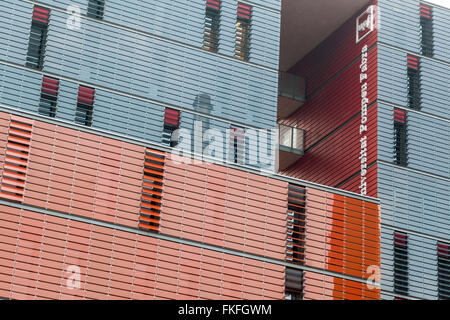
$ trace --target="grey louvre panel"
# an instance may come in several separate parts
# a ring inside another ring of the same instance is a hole
[[[118,0],[106,0],[103,20],[112,22],[180,42],[200,48],[203,44],[203,36],[206,0],[175,1],[171,0],[145,1],[132,0],[128,1]],[[254,6],[252,21],[252,62],[278,70],[280,18],[280,13],[269,9],[281,9],[281,0],[266,0],[257,3],[268,8]],[[221,18],[221,44],[219,52],[234,57],[234,44],[237,0],[227,1],[223,2]],[[65,9],[70,5],[79,5],[82,14],[87,14],[87,0],[60,0],[57,5]],[[55,5],[53,0],[42,0],[43,4]],[[5,0],[11,3],[16,0]],[[82,28],[84,23],[82,18]]]
[[[88,5],[87,12],[87,16],[92,18],[99,19],[103,19],[105,3],[105,0],[89,0]]]
[[[400,167],[395,167],[379,164],[378,169],[379,178],[378,191],[378,196],[381,200],[381,205],[383,209],[382,218],[382,222],[397,228],[403,228],[406,226],[409,230],[430,236],[434,236],[446,239],[450,239],[450,222],[447,215],[450,211],[450,204],[448,200],[448,190],[450,190],[450,183],[449,181],[409,171]]]
[[[420,53],[421,47],[420,19],[419,16],[419,0],[380,0],[378,4],[380,11],[380,16],[379,41],[411,51],[415,53]]]
[[[435,7],[433,9],[433,26],[434,38],[433,36],[434,44],[434,58],[439,59],[450,62],[450,34],[448,31],[449,11],[447,10]]]
[[[83,31],[71,30],[65,27],[67,15],[55,11],[52,16],[46,55],[45,71],[78,79],[82,75],[84,80],[94,84],[137,95],[186,108],[193,108],[193,101],[200,92],[208,93],[215,102],[215,107],[211,114],[226,117],[232,120],[263,128],[275,128],[276,120],[277,90],[277,73],[246,65],[238,61],[217,56],[212,57],[209,52],[192,49],[116,28],[96,21],[82,21]],[[71,39],[73,45],[67,46],[67,38]],[[233,90],[228,89],[232,86]]]
[[[413,297],[424,299],[429,299],[436,300],[438,297],[438,284],[437,241],[414,234],[408,234],[408,294]],[[381,278],[382,290],[394,293],[394,249],[393,244],[394,234],[394,230],[383,228],[382,232],[381,253]],[[392,299],[392,296],[382,296],[382,299]]]

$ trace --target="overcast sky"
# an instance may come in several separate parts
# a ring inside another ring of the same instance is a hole
[[[450,0],[427,0],[427,2],[433,3],[439,5],[449,8],[450,8]]]

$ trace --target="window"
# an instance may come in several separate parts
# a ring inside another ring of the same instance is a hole
[[[394,232],[394,293],[404,295],[408,295],[408,241],[407,234],[400,232]]]
[[[231,154],[231,162],[238,164],[244,164],[245,162],[245,131],[244,129],[239,127],[231,126],[230,131],[230,146],[229,150],[231,151],[230,156]]]
[[[432,12],[432,8],[429,6],[420,3],[420,16],[421,38],[421,49],[422,55],[429,57],[433,57],[433,35]]]
[[[55,117],[56,113],[57,99],[59,87],[59,81],[60,80],[48,77],[44,77],[42,83],[41,94],[38,112],[43,115],[50,117]]]
[[[81,86],[79,88],[75,120],[76,123],[87,126],[92,126],[93,114],[93,108],[95,92],[95,89],[90,88]]]
[[[178,143],[177,141],[173,141],[172,137],[175,130],[179,128],[180,116],[180,112],[177,110],[166,108],[165,112],[164,125],[162,139],[162,143],[172,147],[175,147]]]
[[[438,300],[449,300],[450,298],[450,245],[446,243],[437,243],[438,257]]]
[[[204,29],[204,33],[203,48],[208,51],[218,53],[219,42],[220,20],[220,0],[207,0],[206,5],[205,25]]]
[[[407,166],[408,161],[407,152],[407,120],[406,111],[399,109],[395,108],[394,111],[394,163],[403,166]]]
[[[285,300],[303,300],[304,275],[302,270],[293,269],[287,267],[285,273],[286,271],[285,278]]]
[[[306,217],[305,213],[306,207],[306,189],[303,187],[293,185],[289,185],[288,194],[287,230],[287,260],[300,264],[304,264],[305,236]]]
[[[420,78],[420,62],[419,58],[408,54],[407,59],[407,65],[408,87],[408,107],[415,110],[421,110],[421,102],[420,95],[421,97]]]
[[[103,18],[104,12],[105,0],[89,0],[87,11],[87,16],[95,19],[99,19],[102,20]]]
[[[29,40],[28,51],[26,61],[26,66],[36,69],[40,70],[43,68],[48,28],[50,10],[42,7],[35,6],[33,12],[32,21]]]
[[[251,11],[252,7],[238,2],[236,29],[235,52],[235,57],[240,60],[245,61],[249,61],[250,49],[250,39],[251,17]]]
[[[159,231],[163,188],[165,160],[165,153],[151,149],[146,149],[144,168],[143,182],[139,222],[139,228],[148,231]]]

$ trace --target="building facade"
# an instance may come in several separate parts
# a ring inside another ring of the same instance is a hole
[[[379,0],[370,2],[287,72],[306,78],[306,99],[303,106],[281,121],[286,125],[297,126],[305,131],[305,155],[282,172],[287,175],[379,198],[381,202],[381,279],[382,299],[449,299],[449,278],[448,251],[450,239],[448,214],[450,210],[450,171],[449,134],[450,66],[448,24],[450,20],[450,10],[427,2]]]
[[[0,67],[0,251],[0,298],[13,299],[379,299],[381,295],[379,280],[381,235],[379,201],[375,198],[276,173],[277,136],[270,132],[277,124],[281,3],[277,0],[245,1],[228,0],[156,1],[83,0],[51,1],[5,0],[3,4]],[[299,157],[303,152],[297,131],[287,127],[295,143],[283,151]]]

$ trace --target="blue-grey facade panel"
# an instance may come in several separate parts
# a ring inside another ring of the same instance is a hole
[[[408,295],[415,298],[436,300],[438,297],[438,282],[437,259],[437,240],[414,234],[407,234],[408,238],[408,252],[407,256],[408,268]],[[383,228],[381,236],[381,287],[383,291],[394,292],[394,230],[389,228]],[[395,296],[387,295],[382,295],[382,299],[392,300]]]
[[[419,0],[413,0],[405,1],[403,0],[379,0],[380,20],[379,31],[378,35],[379,41],[385,43],[405,49],[413,52],[420,53],[420,45],[421,41],[420,28],[420,23]]]
[[[450,119],[450,89],[450,66],[425,58],[420,58],[420,89],[421,111],[446,119]],[[379,99],[395,104],[406,107],[408,106],[408,94],[407,53],[384,46],[379,46],[378,55],[378,59],[379,63],[378,68],[379,72],[378,83],[378,93]]]
[[[450,63],[450,33],[448,32],[449,26],[450,14],[450,10],[446,10],[438,7],[434,7],[432,15],[433,15],[433,34],[434,54],[434,58],[442,60]]]
[[[445,239],[450,239],[450,221],[447,216],[450,211],[450,199],[449,195],[450,185],[450,181],[436,177],[414,172],[400,167],[392,166],[380,163],[378,169],[379,174],[378,179],[378,195],[381,201],[382,211],[382,223],[398,228],[404,228],[419,233],[439,237]]]
[[[201,48],[203,44],[203,34],[205,22],[205,16],[206,0],[194,0],[174,1],[170,0],[148,1],[136,1],[109,0],[105,2],[103,21],[154,35],[155,36],[179,42],[191,46]],[[262,65],[277,70],[278,66],[280,20],[280,12],[257,6],[252,7],[251,47],[250,62]],[[220,40],[219,53],[234,57],[235,36],[238,0],[222,0],[221,9]],[[86,22],[84,18],[87,12],[88,0],[63,0],[59,1],[45,0],[39,2],[66,10],[69,6],[78,7],[80,12],[83,16],[81,20],[81,30]],[[280,5],[280,1],[274,1],[274,3],[268,2],[271,7],[277,9]],[[69,18],[69,24],[74,21],[67,15],[65,21]],[[95,25],[102,24],[99,20]],[[259,0],[257,4],[263,4]]]
[[[407,142],[408,168],[414,169],[448,178],[450,178],[450,122],[411,111],[407,113]],[[394,107],[380,103],[378,109],[378,159],[393,163],[394,159]]]

